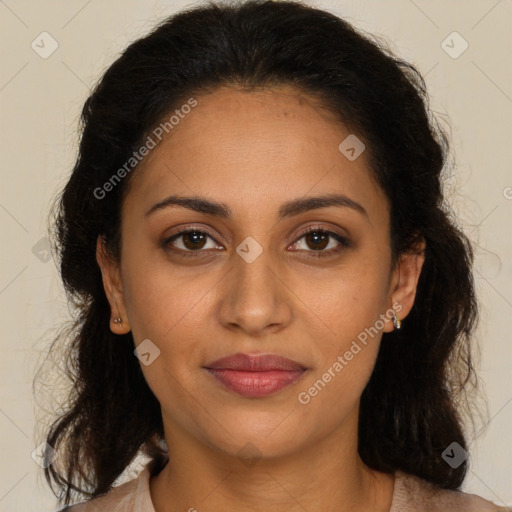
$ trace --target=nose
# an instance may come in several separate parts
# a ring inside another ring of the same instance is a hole
[[[230,330],[240,330],[248,335],[257,337],[283,329],[290,324],[292,317],[292,294],[283,277],[272,261],[270,251],[264,249],[254,260],[244,257],[243,252],[233,254],[233,267],[224,280],[217,310],[219,321],[226,328]]]

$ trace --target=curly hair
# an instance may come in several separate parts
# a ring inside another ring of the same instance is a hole
[[[158,123],[186,99],[226,85],[252,90],[287,84],[320,100],[322,105],[366,143],[370,170],[390,201],[391,251],[395,263],[400,255],[413,251],[420,239],[426,240],[425,260],[418,284],[414,306],[400,330],[384,333],[375,368],[361,397],[358,451],[365,465],[382,472],[404,471],[448,489],[459,489],[467,473],[467,461],[454,469],[440,457],[444,449],[454,441],[467,448],[458,400],[475,375],[471,353],[471,342],[478,315],[472,270],[473,250],[446,203],[442,188],[443,171],[449,155],[449,139],[430,110],[424,79],[415,67],[395,56],[388,46],[331,13],[296,1],[252,0],[234,3],[207,3],[171,15],[145,36],[131,43],[101,77],[82,108],[79,151],[72,173],[54,204],[50,229],[67,297],[76,306],[76,318],[66,337],[65,361],[72,387],[64,408],[49,428],[45,440],[60,454],[59,461],[45,468],[45,477],[56,496],[67,505],[76,493],[91,499],[107,492],[138,454],[148,454],[154,466],[163,466],[169,457],[163,446],[163,426],[159,402],[148,386],[135,356],[132,334],[114,335],[109,328],[110,310],[96,258],[96,241],[101,234],[111,255],[120,258],[120,211],[137,166],[101,200],[95,193],[130,158]]]

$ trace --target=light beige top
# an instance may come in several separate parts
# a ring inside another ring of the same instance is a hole
[[[395,482],[391,508],[389,512],[511,512],[512,508],[500,507],[476,495],[458,491],[444,490],[424,480],[398,470],[395,474]],[[109,493],[88,501],[65,508],[57,512],[155,512],[151,498],[149,485],[150,473],[147,465],[138,477],[112,489]]]

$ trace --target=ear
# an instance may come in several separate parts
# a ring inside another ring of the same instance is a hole
[[[394,310],[398,318],[402,320],[408,315],[413,306],[416,294],[418,282],[425,259],[425,251],[426,243],[423,238],[414,247],[410,252],[401,255],[392,275],[391,282],[388,308]],[[385,332],[390,332],[394,330],[393,321],[387,321],[383,330]]]
[[[119,263],[115,261],[107,251],[103,237],[100,234],[97,239],[96,254],[96,259],[101,271],[104,289],[111,308],[110,328],[113,333],[118,334],[125,334],[130,331],[130,327],[127,316],[120,272]],[[121,322],[113,322],[120,317]]]

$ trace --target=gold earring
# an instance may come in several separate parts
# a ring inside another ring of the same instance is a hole
[[[401,327],[401,321],[398,317],[394,311],[393,313],[393,324],[395,329],[399,330]]]

